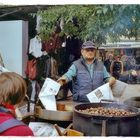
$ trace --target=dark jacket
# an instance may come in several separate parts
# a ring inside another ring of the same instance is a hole
[[[86,95],[95,89],[102,85],[103,85],[104,76],[103,74],[103,70],[104,66],[103,63],[96,60],[94,61],[93,68],[94,68],[93,72],[93,76],[91,79],[90,72],[89,73],[88,69],[83,59],[82,58],[72,63],[76,66],[77,72],[75,80],[74,78],[73,87],[73,100],[83,102],[89,102],[89,101]]]

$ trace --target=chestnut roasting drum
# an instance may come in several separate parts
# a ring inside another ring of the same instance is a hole
[[[140,113],[138,109],[134,107],[123,104],[115,103],[86,103],[82,104],[79,104],[75,106],[73,116],[73,128],[78,131],[83,132],[85,136],[140,136]]]

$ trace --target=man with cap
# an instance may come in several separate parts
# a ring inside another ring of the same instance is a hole
[[[63,85],[72,80],[72,87],[73,99],[74,101],[85,102],[89,102],[89,101],[86,95],[97,88],[104,84],[104,83],[109,82],[109,85],[112,86],[115,82],[115,78],[111,77],[110,76],[102,62],[97,60],[95,57],[96,57],[96,49],[97,49],[95,45],[92,41],[86,41],[88,42],[84,42],[81,49],[81,58],[73,62],[73,63],[66,73],[61,77],[58,80],[58,82],[62,85]]]

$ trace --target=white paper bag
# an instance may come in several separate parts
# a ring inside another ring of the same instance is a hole
[[[31,122],[30,121],[29,126],[33,132],[34,134],[34,136],[48,136],[46,137],[55,136],[59,136],[53,124],[42,122]],[[65,129],[61,127],[59,127],[60,131],[64,131]]]
[[[56,100],[54,95],[48,95],[46,96],[41,97],[43,96],[41,96],[39,97],[42,103],[46,110],[52,110],[56,111],[57,109],[56,104]]]
[[[55,94],[56,96],[59,90],[61,85],[55,81],[49,78],[46,78],[46,79],[41,90],[39,94],[39,98],[44,106],[46,108],[44,109],[51,110],[57,110],[56,107],[56,103]]]
[[[42,88],[41,91],[40,90],[42,96],[43,96],[46,95],[44,96],[49,95],[57,95],[57,94],[59,90],[61,85],[57,82],[49,78],[46,78],[45,83],[44,83]]]
[[[93,91],[88,94],[87,93],[87,97],[91,103],[98,102],[99,102],[103,99],[107,99],[112,100],[114,99],[112,93],[111,89],[109,85],[109,83],[107,83],[103,85]]]

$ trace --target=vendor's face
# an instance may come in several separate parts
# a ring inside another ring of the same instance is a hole
[[[96,50],[97,49],[91,48],[85,48],[87,49],[82,49],[81,52],[82,56],[87,60],[93,60],[95,58]]]

